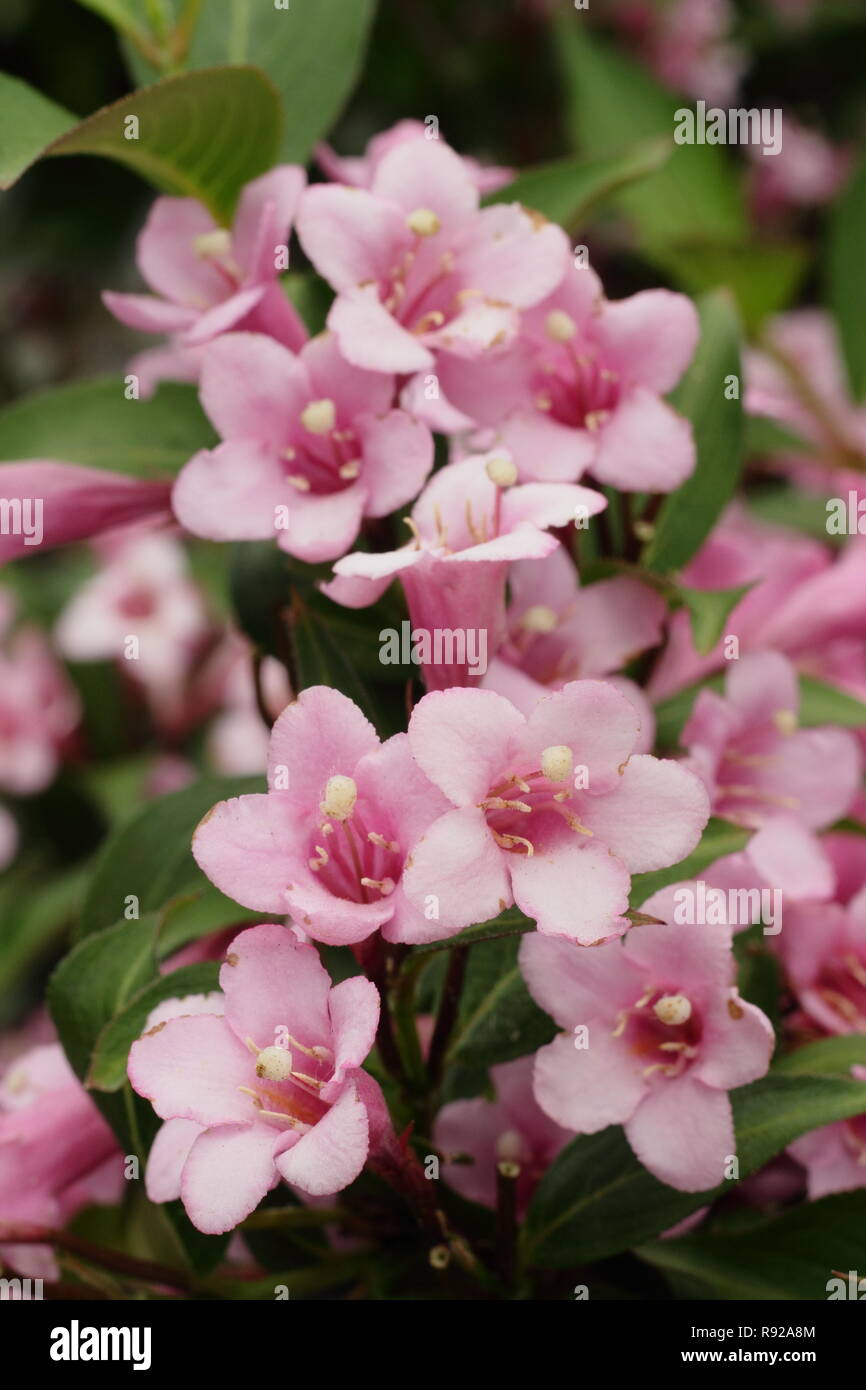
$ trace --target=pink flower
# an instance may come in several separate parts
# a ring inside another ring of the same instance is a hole
[[[361,188],[372,188],[382,159],[393,149],[404,143],[439,139],[438,127],[434,135],[426,123],[412,119],[404,119],[370,139],[362,157],[340,157],[328,144],[320,143],[315,150],[316,161],[328,178],[344,185]],[[463,156],[463,163],[481,195],[490,194],[509,184],[517,176],[513,169],[483,164],[471,157]]]
[[[788,978],[800,1005],[811,1020],[830,1035],[866,1031],[866,889],[865,885],[847,904],[810,902],[796,904],[786,914],[785,928],[777,944]]]
[[[376,1084],[360,1068],[375,1040],[379,1011],[378,992],[368,980],[355,976],[334,987],[314,948],[300,943],[288,929],[269,924],[246,929],[233,941],[220,975],[225,1015],[208,1012],[210,1000],[199,1001],[198,1012],[160,1022],[131,1047],[128,1074],[135,1090],[149,1100],[165,1123],[156,1139],[148,1165],[148,1191],[154,1201],[179,1194],[192,1222],[205,1233],[223,1233],[244,1220],[280,1179],[316,1196],[336,1193],[352,1183],[364,1166],[384,1108]]]
[[[668,922],[730,927],[735,932],[763,921],[767,936],[782,936],[789,909],[796,904],[808,904],[813,911],[821,912],[820,905],[833,897],[836,886],[836,872],[825,841],[818,839],[791,813],[780,813],[765,821],[741,851],[720,858],[703,871],[701,880],[684,880],[664,887],[641,904],[641,911]]]
[[[569,269],[555,290],[521,317],[520,335],[512,349],[491,360],[464,364],[453,359],[442,361],[439,374],[442,391],[453,406],[482,425],[496,427],[496,442],[510,451],[523,479],[574,481],[588,470],[599,481],[627,490],[672,491],[692,473],[696,457],[690,424],[661,398],[675,386],[694,354],[699,334],[698,314],[688,297],[661,289],[644,291],[618,302],[606,301],[597,274],[588,267]]]
[[[752,588],[733,609],[725,625],[725,637],[736,636],[741,653],[767,647],[788,654],[800,670],[820,677],[825,669],[830,680],[839,645],[846,649],[845,671],[852,669],[848,645],[854,639],[862,652],[866,631],[866,541],[854,537],[837,557],[817,541],[753,519],[738,503],[729,508],[701,550],[682,572],[682,584],[702,590],[716,590],[751,584]],[[723,667],[726,658],[723,640],[705,657],[694,649],[689,615],[681,609],[671,619],[668,643],[654,669],[648,691],[656,702]]]
[[[103,301],[116,318],[136,330],[171,335],[170,349],[158,349],[137,359],[146,372],[145,393],[163,376],[195,380],[198,347],[234,327],[269,334],[292,349],[302,346],[307,332],[278,282],[278,255],[287,244],[298,203],[307,179],[299,166],[286,165],[277,167],[248,184],[241,195],[231,229],[219,227],[202,204],[191,198],[159,197],[154,203],[137,243],[138,268],[154,295],[104,293]]]
[[[858,791],[862,774],[862,758],[856,738],[849,731],[831,726],[798,730],[799,686],[795,669],[782,654],[768,651],[751,653],[730,664],[726,677],[724,696],[701,689],[681,738],[689,753],[687,765],[701,777],[710,792],[714,813],[743,825],[757,827],[780,809],[793,811],[811,829],[823,829],[846,814]]]
[[[696,845],[708,815],[707,797],[698,779],[678,764],[633,752],[639,733],[639,718],[628,699],[606,683],[580,680],[537,702],[527,719],[504,698],[488,690],[454,689],[427,694],[414,709],[408,729],[409,745],[419,767],[454,807],[433,822],[411,849],[402,880],[408,901],[426,909],[428,919],[411,940],[434,940],[492,918],[514,902],[543,932],[589,945],[625,931],[631,873],[675,864]]]
[[[96,536],[110,529],[150,517],[170,518],[170,483],[146,481],[98,469],[44,460],[0,464],[0,496],[21,506],[22,526],[10,527],[7,534],[0,534],[0,564],[45,549]]]
[[[541,1110],[532,1092],[533,1057],[527,1056],[490,1068],[497,1099],[491,1101],[483,1097],[452,1102],[444,1106],[436,1118],[433,1134],[435,1145],[443,1155],[442,1178],[463,1197],[488,1207],[495,1207],[497,1194],[497,1164],[505,1160],[518,1164],[517,1193],[518,1213],[524,1213],[537,1183],[560,1150],[571,1136]]]
[[[764,157],[762,144],[748,144],[745,149],[753,164],[751,187],[752,203],[758,218],[773,218],[791,208],[810,208],[826,203],[835,197],[848,174],[851,164],[850,152],[836,147],[820,132],[803,125],[786,111],[784,115],[784,140],[774,157]]]
[[[37,1045],[11,1061],[0,1082],[0,1228],[31,1225],[61,1226],[81,1208],[94,1202],[118,1202],[123,1184],[122,1161],[114,1136],[69,1066],[59,1043]],[[0,1251],[19,1273],[32,1277],[58,1278],[56,1265],[50,1248],[32,1245],[15,1246],[4,1243]]]
[[[421,488],[433,464],[433,441],[428,429],[392,405],[395,387],[393,376],[359,370],[340,357],[334,338],[325,334],[306,344],[297,357],[271,338],[249,334],[228,334],[206,352],[202,368],[201,393],[203,406],[225,443],[195,455],[181,472],[173,492],[174,509],[181,522],[194,533],[217,540],[273,538],[289,553],[312,563],[342,556],[356,538],[363,516],[382,517],[410,502]]]
[[[210,636],[210,624],[203,597],[189,575],[184,548],[170,536],[154,533],[116,535],[103,549],[105,561],[96,574],[79,588],[62,612],[56,627],[57,644],[65,656],[76,661],[116,660],[146,691],[159,723],[170,726],[183,722],[185,689],[193,661]]]
[[[728,1091],[765,1075],[773,1048],[774,1032],[764,1013],[737,994],[730,934],[723,928],[658,925],[632,928],[624,943],[608,942],[592,952],[578,952],[571,944],[533,936],[522,941],[519,964],[531,994],[565,1031],[536,1055],[534,1093],[543,1110],[557,1123],[579,1133],[593,1133],[620,1123],[639,1161],[662,1182],[688,1192],[714,1188],[725,1176],[725,1163],[737,1152]]]
[[[611,676],[644,650],[660,643],[667,610],[664,600],[653,589],[628,576],[619,576],[580,587],[575,565],[562,546],[542,560],[517,561],[508,572],[510,602],[506,613],[507,635],[482,682],[484,686],[504,695],[526,714],[543,694],[575,679]],[[654,731],[653,712],[641,690],[631,682],[619,678],[614,682],[636,705],[641,716],[641,751],[651,751]]]
[[[221,708],[211,723],[207,737],[207,750],[210,762],[220,772],[232,775],[244,775],[266,771],[269,733],[257,703],[252,666],[253,653],[249,644],[237,634],[230,632],[207,666],[203,681]],[[266,656],[261,659],[259,674],[262,699],[273,722],[293,697],[285,669],[274,657]]]
[[[443,142],[413,140],[397,144],[378,162],[370,190],[319,184],[305,192],[298,215],[298,233],[305,253],[338,294],[327,320],[344,356],[358,367],[385,372],[432,371],[440,353],[472,358],[511,339],[517,331],[520,310],[539,302],[562,279],[569,251],[566,233],[516,204],[499,204],[480,210],[477,185],[461,158]]]
[[[530,484],[513,486],[517,473],[508,456],[495,452],[488,456],[472,456],[447,466],[435,474],[413,508],[409,524],[415,539],[397,551],[374,554],[359,551],[342,559],[334,566],[335,579],[322,586],[326,594],[348,607],[363,607],[375,602],[399,574],[416,629],[427,634],[473,631],[484,634],[485,655],[495,651],[505,632],[505,581],[510,561],[545,557],[558,547],[558,540],[544,532],[549,527],[563,527],[574,521],[579,511],[587,517],[603,510],[607,502],[601,494],[572,484]],[[422,662],[427,688],[442,688],[479,679],[483,671],[471,671],[471,660],[443,659]]]
[[[382,745],[374,729],[354,703],[335,689],[319,686],[306,689],[279,717],[272,731],[268,765],[268,794],[242,796],[219,804],[200,824],[193,839],[193,853],[204,872],[227,895],[258,912],[290,913],[312,938],[334,944],[358,943],[380,927],[389,940],[410,939],[423,922],[423,912],[407,902],[400,880],[407,849],[447,806],[447,801],[414,764],[406,734],[397,734]]]
[[[50,784],[59,769],[63,748],[80,717],[79,701],[41,631],[25,625],[12,633],[13,603],[4,593],[0,595],[0,766],[0,787],[16,795],[29,795],[40,791]]]
[[[787,1152],[806,1169],[809,1200],[814,1201],[834,1193],[853,1190],[866,1186],[866,1113],[820,1128],[802,1136],[789,1145]],[[851,1069],[862,1080],[866,1080],[865,1069],[861,1067]],[[864,1087],[864,1104],[866,1104],[866,1087]]]

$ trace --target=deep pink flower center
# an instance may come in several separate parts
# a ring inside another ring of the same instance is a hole
[[[323,1045],[309,1046],[286,1032],[286,1042],[262,1048],[251,1038],[244,1040],[252,1056],[250,1084],[239,1088],[248,1096],[260,1119],[276,1127],[306,1131],[318,1122],[330,1106],[321,1099],[320,1092],[333,1073],[333,1059],[330,1049]]]
[[[334,428],[322,434],[313,434],[300,427],[281,455],[284,474],[291,486],[302,495],[328,496],[349,486],[360,476],[363,465],[361,446],[356,434],[351,428],[341,428],[336,423]]]
[[[689,1067],[699,1052],[703,1029],[700,1014],[689,1002],[690,1009],[689,1016],[682,1022],[664,1022],[665,1004],[686,999],[676,987],[666,988],[651,988],[629,1009],[621,1012],[613,1036],[622,1036],[631,1053],[642,1063],[645,1076],[676,1077]],[[668,1010],[668,1016],[677,1017],[675,1005]]]
[[[815,987],[824,1002],[841,1018],[847,1029],[866,1032],[866,963],[852,951],[842,957],[835,957],[825,961]]]
[[[118,609],[122,616],[133,619],[146,619],[152,617],[156,611],[157,605],[155,595],[148,588],[142,587],[131,589],[121,596],[118,603]]]
[[[401,874],[404,854],[385,821],[381,809],[360,797],[346,818],[340,820],[321,813],[311,831],[308,846],[308,864],[324,887],[336,897],[356,903],[378,902],[392,893]]]
[[[597,430],[604,424],[618,403],[621,391],[619,374],[604,365],[590,349],[581,349],[573,340],[563,344],[553,364],[537,380],[536,405],[559,423],[573,428]]]
[[[592,832],[580,822],[575,805],[576,799],[570,771],[566,777],[555,779],[536,769],[522,774],[507,772],[493,784],[484,800],[479,804],[495,841],[504,851],[531,856],[539,848],[562,831],[563,827],[578,835],[589,837]]]

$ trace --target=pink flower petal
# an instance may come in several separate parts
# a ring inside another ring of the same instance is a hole
[[[223,1125],[207,1130],[193,1144],[182,1174],[181,1198],[191,1221],[201,1231],[208,1234],[221,1234],[231,1230],[249,1215],[279,1179],[274,1164],[274,1151],[283,1138],[281,1132],[262,1123],[245,1125]]]
[[[536,1057],[534,1076],[534,1095],[545,1113],[565,1128],[580,1133],[595,1133],[610,1125],[625,1123],[642,1101],[647,1085],[638,1062],[619,1039],[612,1038],[610,1024],[590,1018],[581,1021],[588,1027],[588,1048],[576,1049],[575,1038],[564,1034],[540,1049]]]
[[[313,1196],[330,1195],[348,1186],[362,1171],[368,1154],[369,1130],[367,1111],[355,1088],[350,1085],[320,1121],[292,1147],[277,1156],[276,1165],[284,1180]]]
[[[697,1192],[715,1187],[724,1179],[726,1162],[736,1151],[731,1105],[727,1093],[711,1089],[688,1073],[676,1079],[658,1082],[625,1125],[626,1135],[638,1159],[659,1180],[682,1191]]]
[[[133,1088],[152,1103],[158,1115],[164,1119],[183,1118],[205,1126],[249,1122],[254,1114],[250,1099],[237,1089],[250,1083],[251,1057],[246,1047],[230,1032],[221,1016],[203,1014],[172,1019],[133,1043],[129,1056],[128,1075]]]

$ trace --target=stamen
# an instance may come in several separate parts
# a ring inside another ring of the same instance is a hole
[[[255,1106],[259,1110],[263,1109],[262,1103],[260,1098],[256,1092],[250,1088],[245,1086],[238,1086],[237,1090],[250,1096]]]
[[[433,310],[423,315],[415,324],[412,330],[413,334],[422,334],[436,329],[444,324],[445,320],[445,316],[441,311]]]
[[[353,480],[360,475],[362,463],[361,459],[356,458],[345,463],[338,469],[340,478],[347,481]]]
[[[306,1133],[313,1127],[291,1115],[283,1112],[260,1109],[260,1114],[262,1118],[266,1118],[278,1120],[286,1123],[289,1128],[301,1130]]]
[[[532,807],[524,801],[505,799],[499,796],[491,796],[481,803],[479,803],[479,808],[484,810],[493,809],[514,809],[524,813],[531,813]]]
[[[309,867],[315,872],[327,865],[329,861],[329,855],[323,847],[316,845],[317,856],[308,859]]]
[[[657,1018],[663,1023],[669,1026],[678,1026],[688,1021],[692,1014],[692,1003],[685,995],[666,995],[659,999],[654,1006],[653,1010]]]
[[[773,721],[780,733],[785,736],[789,736],[795,732],[798,726],[798,722],[796,713],[789,709],[779,709],[773,713]]]
[[[526,846],[527,857],[531,857],[535,853],[534,846],[528,839],[517,835],[492,830],[494,841],[506,850],[511,850],[513,846],[521,844]]]
[[[518,476],[518,470],[511,459],[499,456],[489,459],[485,466],[485,471],[489,479],[499,488],[509,488],[517,482]]]
[[[564,310],[554,310],[548,314],[545,323],[545,328],[549,337],[556,342],[565,342],[573,338],[577,330],[575,322]]]
[[[368,841],[386,850],[393,852],[399,852],[399,847],[396,841],[387,839],[379,833],[374,831],[369,831],[367,834]]]
[[[309,481],[305,476],[298,474],[290,474],[287,478],[288,483],[297,491],[305,493],[311,491],[311,485]]]
[[[328,779],[325,789],[324,797],[320,805],[320,809],[325,815],[342,822],[347,821],[351,816],[357,800],[358,793],[356,784],[351,777],[340,775],[334,775]]]
[[[260,1052],[257,1059],[255,1070],[258,1077],[269,1081],[280,1082],[290,1079],[293,1075],[292,1066],[293,1059],[291,1051],[281,1046],[271,1045]]]
[[[300,422],[309,432],[318,435],[328,434],[334,429],[336,418],[335,402],[327,397],[321,400],[310,402],[300,414]]]
[[[324,1082],[308,1075],[297,1071],[292,1071],[291,1076],[293,1079],[311,1087],[318,1091],[322,1088]]]
[[[406,217],[406,225],[416,236],[429,237],[437,234],[441,228],[441,220],[435,212],[429,209],[417,208]]]
[[[543,774],[548,780],[557,782],[570,780],[573,770],[573,753],[570,747],[563,745],[552,745],[543,750],[541,760],[541,769]]]
[[[390,895],[394,890],[395,885],[394,880],[389,877],[381,880],[376,880],[365,876],[360,878],[360,882],[363,886],[376,888],[385,896]]]
[[[415,540],[415,548],[420,550],[422,543],[422,539],[417,524],[411,516],[403,517],[404,522],[410,530]]]
[[[555,611],[546,605],[535,605],[527,610],[521,619],[520,624],[522,628],[530,632],[546,634],[555,630],[558,625],[558,617]]]
[[[227,229],[219,228],[197,236],[193,238],[193,248],[196,255],[202,259],[219,259],[227,257],[232,251],[232,239],[231,234]]]

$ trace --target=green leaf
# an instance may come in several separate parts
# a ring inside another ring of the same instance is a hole
[[[82,910],[78,935],[85,937],[123,916],[128,897],[138,898],[138,912],[143,915],[160,908],[182,891],[205,885],[206,881],[193,860],[190,847],[193,833],[200,819],[219,801],[247,793],[265,790],[262,778],[212,778],[202,780],[150,803],[109,838],[100,854]]]
[[[0,460],[46,458],[148,478],[168,478],[176,473],[198,449],[211,447],[218,441],[198,402],[197,392],[191,386],[166,383],[149,400],[126,400],[122,379],[103,378],[93,381],[50,388],[20,400],[0,411]]]
[[[863,252],[866,241],[866,159],[863,159],[836,203],[830,227],[827,261],[827,300],[838,327],[852,395],[858,400],[866,399],[866,339],[863,332],[863,324],[866,317],[866,269]]]
[[[566,121],[578,149],[598,158],[619,154],[634,142],[635,133],[673,138],[678,101],[662,89],[639,64],[622,55],[592,33],[579,14],[562,12],[555,22],[556,51],[566,91]],[[655,248],[705,241],[712,245],[744,239],[746,226],[743,198],[731,164],[720,147],[706,145],[675,145],[671,156],[659,170],[619,195],[618,202],[635,223],[644,250],[651,254]]]
[[[204,936],[233,927],[240,930],[242,926],[271,921],[273,915],[253,913],[225,896],[203,879],[201,884],[171,900],[158,915],[157,954],[161,960]]]
[[[704,869],[722,857],[742,850],[750,839],[750,832],[722,820],[711,818],[706,827],[699,844],[688,856],[679,863],[663,869],[632,875],[631,904],[638,908],[653,894],[672,883],[699,878]]]
[[[570,231],[576,230],[599,205],[615,193],[661,168],[673,151],[672,138],[656,137],[617,157],[587,160],[569,159],[521,171],[516,180],[485,199],[485,203],[518,202],[541,213],[550,220],[559,223]]]
[[[743,416],[740,399],[725,399],[726,378],[742,379],[739,352],[739,323],[734,305],[726,291],[718,291],[700,300],[701,337],[693,363],[671,397],[672,405],[692,422],[698,459],[693,474],[662,503],[652,539],[643,558],[648,567],[662,572],[683,567],[696,553],[737,488],[742,468]]]
[[[217,220],[228,222],[241,186],[273,165],[278,153],[281,116],[278,96],[266,75],[254,67],[220,67],[167,78],[136,92],[86,118],[63,133],[58,129],[36,148],[32,137],[35,129],[51,123],[41,105],[39,121],[32,106],[27,124],[32,136],[25,148],[17,139],[7,160],[7,188],[35,159],[79,154],[103,156],[127,165],[164,192],[197,198],[210,208]],[[137,138],[127,138],[128,116],[138,119]],[[7,120],[15,120],[14,107],[10,102]],[[5,86],[0,89],[0,103],[9,93]],[[55,107],[54,124],[61,119]]]
[[[833,1270],[843,1271],[847,1288],[847,1271],[863,1269],[866,1190],[832,1195],[759,1221],[741,1233],[697,1234],[641,1247],[634,1253],[676,1279],[689,1290],[687,1297],[734,1300],[825,1300]]]
[[[156,918],[150,914],[134,922],[123,921],[93,934],[73,948],[54,971],[47,988],[47,1004],[68,1060],[80,1079],[85,1083],[93,1049],[103,1028],[156,974],[156,962],[154,950]],[[99,1105],[112,1124],[126,1139],[131,1137],[121,1099],[115,1097]]]
[[[778,1073],[790,1074],[835,1075],[846,1076],[850,1074],[850,1067],[857,1065],[866,1065],[866,1036],[856,1034],[828,1038],[800,1047],[782,1057],[776,1062],[774,1070]]]
[[[525,1055],[552,1039],[556,1031],[555,1025],[530,997],[517,964],[520,939],[514,937],[475,944],[470,953],[458,1017],[446,1055],[447,1064],[486,1072],[491,1065]]]
[[[841,546],[844,542],[843,537],[830,536],[827,531],[827,510],[821,497],[785,485],[760,488],[746,498],[747,511],[766,524],[802,533],[819,541],[826,546]]]
[[[722,590],[695,590],[679,586],[678,591],[690,614],[692,637],[697,652],[701,655],[706,655],[714,648],[724,633],[727,620],[732,610],[754,584],[748,583],[734,588]]]
[[[63,935],[74,919],[86,872],[85,866],[47,875],[45,870],[21,860],[5,873],[0,888],[0,997],[13,1005],[12,987],[63,939]],[[0,1027],[8,1021],[0,1008]]]
[[[319,684],[334,687],[354,700],[374,726],[381,729],[382,723],[371,695],[347,656],[343,645],[325,617],[310,606],[295,591],[292,608],[292,641],[300,689]]]
[[[777,453],[788,454],[792,453],[815,454],[815,445],[769,416],[747,415],[745,425],[745,452],[747,457],[751,457]],[[815,499],[810,498],[810,502],[814,507]]]
[[[185,65],[189,69],[208,68],[221,63],[254,64],[269,76],[281,98],[285,117],[283,138],[279,150],[280,160],[306,163],[316,142],[327,134],[338,117],[361,72],[367,40],[375,12],[375,0],[293,0],[286,9],[277,10],[271,0],[204,0]],[[127,48],[134,74],[145,79],[154,71]]]
[[[682,1193],[657,1181],[635,1159],[621,1129],[612,1127],[596,1135],[576,1137],[556,1159],[537,1187],[527,1217],[525,1242],[528,1261],[546,1267],[565,1267],[606,1257],[645,1241],[731,1190],[729,1181],[704,1193]],[[789,1075],[773,1071],[765,1078],[732,1092],[740,1178],[757,1170],[801,1134],[862,1112],[866,1104],[865,1083],[835,1076]]]
[[[800,700],[799,723],[807,728],[828,723],[861,730],[866,724],[866,703],[847,693],[812,677],[800,675]]]
[[[76,124],[77,118],[17,78],[0,72],[0,188],[7,189],[39,157],[47,146]]]
[[[89,1088],[109,1092],[120,1090],[126,1081],[127,1062],[130,1046],[141,1036],[149,1015],[156,1006],[168,999],[182,998],[188,995],[209,993],[219,989],[220,963],[215,961],[206,961],[183,967],[151,981],[131,998],[128,1004],[113,1016],[98,1034],[91,1056],[86,1082]]]
[[[793,301],[808,267],[809,253],[804,245],[794,242],[750,242],[746,244],[700,245],[687,244],[653,249],[652,261],[690,294],[698,295],[719,287],[727,288],[733,294],[747,330],[753,334],[768,316],[783,311]]]

